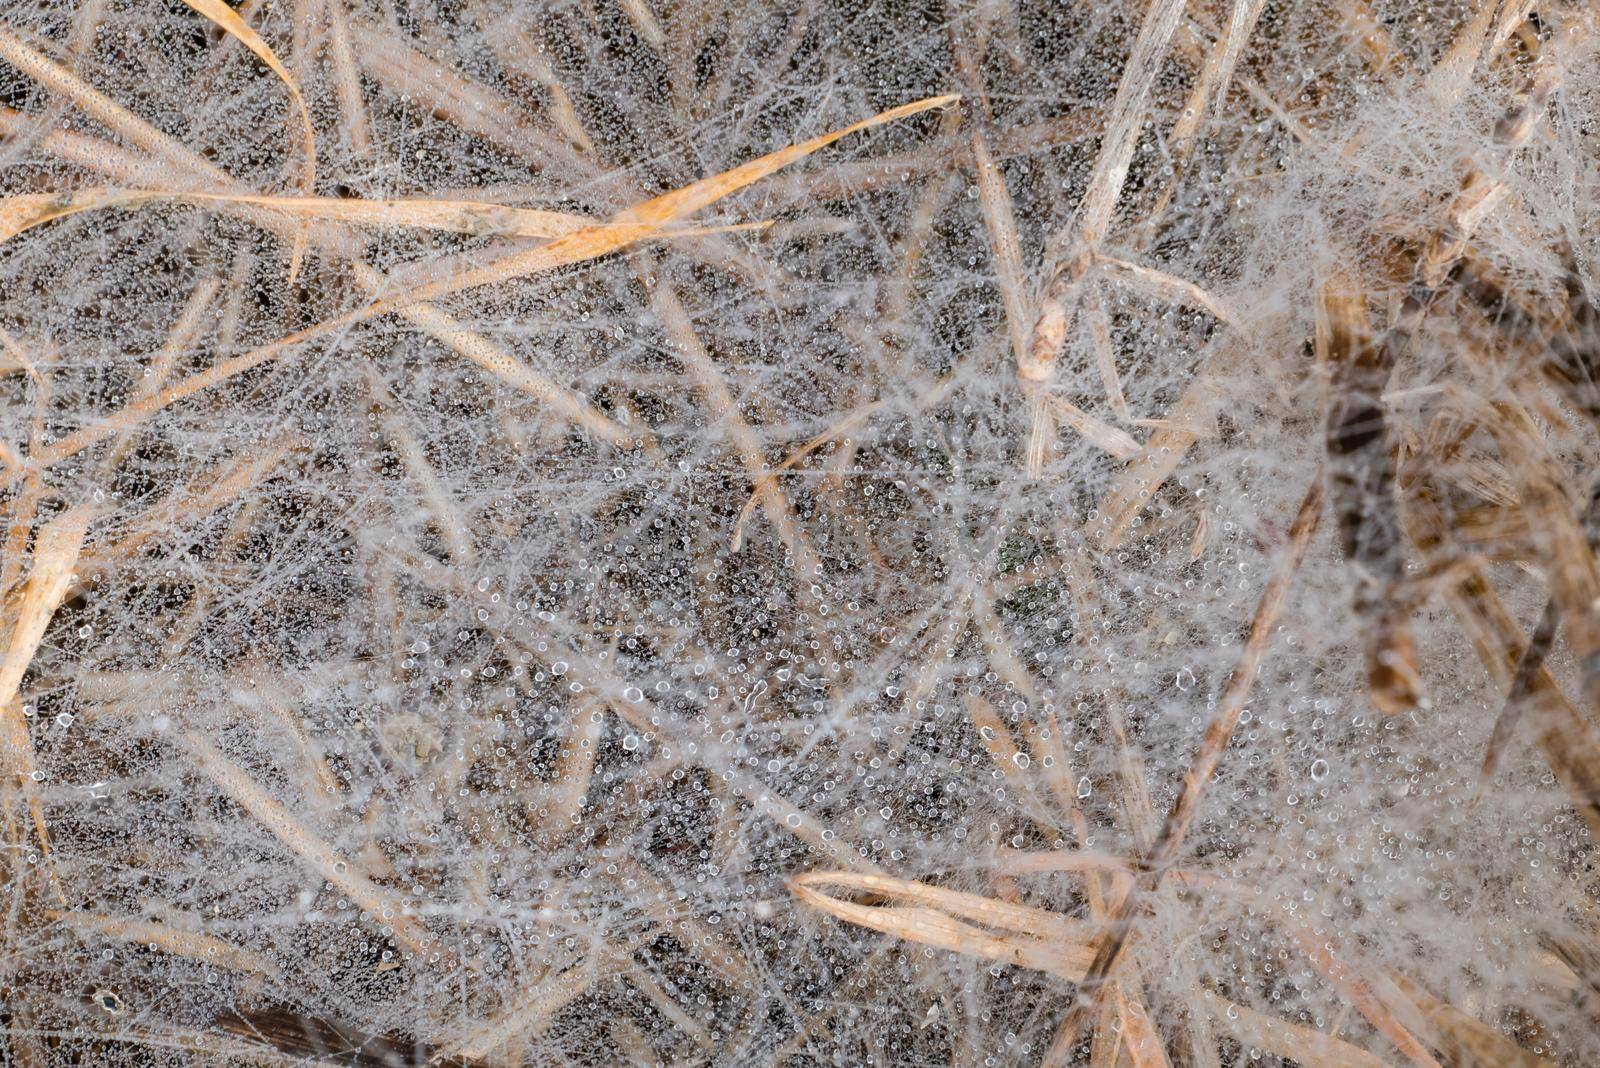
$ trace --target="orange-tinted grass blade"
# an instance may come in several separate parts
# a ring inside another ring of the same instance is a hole
[[[301,184],[303,191],[309,194],[315,188],[316,154],[314,128],[303,94],[296,80],[262,38],[223,0],[184,0],[190,8],[242,43],[277,75],[289,92],[302,127],[304,163]],[[294,237],[287,283],[292,286],[296,280],[308,240],[308,236],[303,226]]]

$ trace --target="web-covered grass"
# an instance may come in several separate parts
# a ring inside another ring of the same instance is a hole
[[[387,2],[3,4],[0,8],[0,772],[0,1063],[486,1064],[1590,1064],[1599,1056],[1600,590],[1588,510],[1597,442],[1600,64],[1586,7],[1337,2],[858,4]],[[652,198],[895,107],[952,93],[962,98],[862,130],[602,252],[463,282],[565,234],[498,209],[538,209],[604,240]],[[89,190],[150,191],[144,200],[42,216]],[[396,202],[386,221],[341,216],[354,202]]]

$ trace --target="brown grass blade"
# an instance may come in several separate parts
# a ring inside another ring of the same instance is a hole
[[[1452,542],[1447,518],[1426,491],[1413,492],[1405,517],[1408,536],[1426,561],[1463,560],[1462,565],[1450,571],[1451,581],[1445,588],[1445,599],[1496,686],[1508,693],[1513,683],[1516,664],[1526,648],[1521,629],[1497,594],[1481,562],[1461,555]],[[1561,692],[1547,666],[1534,673],[1527,716],[1547,762],[1593,834],[1600,835],[1600,738]]]
[[[0,665],[0,707],[10,707],[55,611],[72,582],[72,572],[82,549],[88,525],[95,512],[91,505],[81,505],[51,520],[38,532],[32,555],[32,569],[18,607],[5,659]]]
[[[91,505],[80,505],[48,522],[37,534],[32,555],[32,569],[20,599],[4,661],[0,665],[0,716],[4,721],[4,750],[9,750],[8,764],[26,798],[42,853],[48,859],[52,851],[41,800],[32,785],[36,759],[29,728],[18,700],[20,685],[55,612],[73,581],[72,573],[82,549],[88,524],[95,514]],[[49,876],[59,898],[63,896],[52,868]]]
[[[1140,998],[1129,991],[1127,982],[1114,983],[1114,999],[1122,1024],[1122,1040],[1135,1068],[1171,1068],[1161,1038],[1156,1031]]]
[[[1406,576],[1395,484],[1395,459],[1387,430],[1386,409],[1381,395],[1393,367],[1371,335],[1364,297],[1344,278],[1327,283],[1319,294],[1317,326],[1318,358],[1331,372],[1325,436],[1332,499],[1345,553],[1352,567],[1352,608],[1368,629],[1366,648],[1369,696],[1380,712],[1391,715],[1416,707],[1421,688],[1407,610],[1397,594]]]
[[[1525,1050],[1497,1029],[1440,1000],[1419,984],[1398,973],[1390,973],[1390,978],[1424,1015],[1440,1036],[1438,1044],[1451,1063],[1487,1065],[1494,1065],[1498,1068],[1552,1068],[1555,1062]]]
[[[485,36],[487,42],[507,69],[535,82],[546,95],[551,116],[557,127],[579,153],[592,157],[595,147],[578,115],[571,96],[561,82],[544,50],[525,34],[511,13],[498,17],[484,0],[468,0],[468,5]]]
[[[1174,803],[1149,854],[1139,865],[1143,887],[1151,888],[1172,866],[1246,705],[1292,585],[1322,516],[1325,480],[1319,470],[1303,500],[1289,531],[1287,548],[1258,602],[1247,639]],[[1138,895],[1130,892],[1110,918],[1108,936],[1102,940],[1053,1047],[1061,1051],[1075,1045],[1084,1022],[1091,1013],[1132,932],[1132,916],[1139,907]]]

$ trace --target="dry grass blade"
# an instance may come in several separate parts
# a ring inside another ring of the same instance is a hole
[[[1325,933],[1315,931],[1298,923],[1289,923],[1288,930],[1291,938],[1302,952],[1346,1000],[1418,1068],[1441,1068],[1439,1062],[1397,1016],[1393,1008],[1371,983],[1335,952]]]
[[[619,4],[641,37],[657,50],[662,49],[667,44],[667,38],[659,22],[644,0],[618,0]]]
[[[1079,980],[1092,957],[1093,928],[1045,910],[1009,904],[999,900],[890,877],[839,872],[812,872],[793,878],[791,888],[802,901],[833,916],[909,941],[1054,974],[1072,981]],[[820,887],[837,887],[911,905],[863,905],[829,896]]]
[[[602,970],[610,963],[604,954],[594,953],[581,964],[545,978],[518,996],[509,999],[509,1005],[501,1014],[474,1027],[435,1057],[433,1063],[461,1060],[476,1063],[513,1043],[535,1037],[548,1028],[555,1014],[588,991],[602,976]]]
[[[1600,836],[1600,739],[1589,724],[1567,700],[1546,665],[1534,673],[1527,714],[1545,758],[1591,832]],[[1522,632],[1492,585],[1481,562],[1471,559],[1451,573],[1451,581],[1446,587],[1446,599],[1492,680],[1505,693],[1513,686],[1516,666],[1527,648]],[[1448,524],[1442,511],[1426,492],[1416,492],[1404,517],[1409,538],[1427,561],[1460,558],[1448,534]]]
[[[1204,311],[1235,329],[1243,329],[1238,315],[1223,302],[1193,283],[1161,271],[1102,254],[1096,254],[1095,262],[1112,276],[1156,299],[1187,306]]]
[[[0,665],[0,706],[9,707],[18,693],[20,685],[60,601],[72,584],[72,573],[83,546],[88,525],[94,514],[93,505],[81,505],[49,521],[37,534],[32,554],[32,569],[17,608],[4,661]]]
[[[1215,83],[1215,92],[1218,100],[1225,96],[1231,83],[1236,68],[1265,5],[1265,0],[1234,0],[1231,11]]]
[[[1536,531],[1535,543],[1545,560],[1551,584],[1551,596],[1559,606],[1567,639],[1580,662],[1585,699],[1591,708],[1600,708],[1600,568],[1583,525],[1579,522],[1558,465],[1541,443],[1541,436],[1530,415],[1511,401],[1496,406],[1502,417],[1488,422],[1491,430],[1517,476],[1518,489]]]
[[[1235,1036],[1241,1043],[1261,1048],[1307,1068],[1383,1068],[1385,1062],[1380,1058],[1356,1046],[1313,1029],[1267,1015],[1245,1006],[1232,1003],[1210,991],[1202,993],[1203,1002],[1215,1021]]]
[[[86,114],[115,133],[167,162],[183,166],[191,161],[191,155],[178,143],[137,117],[71,72],[28,45],[9,29],[0,25],[0,57],[33,80],[70,100]],[[209,168],[216,177],[223,177],[221,170]]]
[[[1006,324],[1014,359],[1021,361],[1027,357],[1032,316],[1025,290],[1025,278],[1012,201],[1003,176],[994,160],[982,131],[973,133],[972,143],[980,202],[1005,310]]]
[[[368,201],[348,198],[284,197],[141,189],[87,189],[58,194],[20,194],[0,200],[0,242],[49,221],[89,211],[164,202],[216,206],[248,214],[267,213],[295,219],[324,221],[371,227],[403,227],[444,231],[473,236],[556,238],[604,225],[602,221],[581,215],[473,201],[406,199]],[[660,230],[659,237],[689,237],[767,229],[769,221],[708,227],[671,227]]]
[[[1129,991],[1126,983],[1114,983],[1115,1002],[1122,1025],[1122,1039],[1124,1047],[1136,1068],[1171,1068],[1160,1036],[1156,1031],[1141,1000]]]
[[[325,879],[334,884],[402,947],[420,955],[438,942],[395,895],[372,880],[301,823],[278,801],[205,739],[192,732],[185,736],[185,745],[199,767],[210,780]]]
[[[860,406],[836,421],[826,429],[795,449],[759,480],[741,509],[729,542],[730,551],[738,552],[742,546],[744,528],[765,495],[777,488],[779,476],[828,443],[837,440],[866,424],[873,415],[887,407],[889,401],[880,399]],[[954,384],[954,376],[946,376],[916,398],[920,409],[938,402]]]
[[[1054,417],[1101,450],[1118,459],[1127,460],[1139,455],[1143,450],[1139,443],[1125,431],[1103,421],[1063,399],[1054,397],[1048,399],[1049,407]]]
[[[428,458],[422,444],[412,432],[405,415],[400,409],[382,377],[375,368],[368,366],[366,370],[368,387],[381,414],[381,424],[393,448],[397,450],[422,500],[433,515],[437,532],[447,547],[452,559],[470,565],[476,557],[469,534],[458,513],[456,502]]]
[[[555,238],[600,224],[598,220],[570,213],[518,208],[483,202],[396,199],[376,201],[341,198],[261,196],[173,190],[99,188],[55,194],[20,194],[0,200],[0,242],[48,221],[88,211],[161,202],[176,202],[269,212],[291,218],[337,222],[376,227],[395,226],[439,230],[477,236],[488,235]]]
[[[1324,481],[1320,471],[1308,490],[1289,531],[1287,548],[1258,602],[1246,642],[1173,805],[1147,858],[1140,862],[1141,884],[1151,888],[1172,865],[1244,710],[1291,587],[1319,523],[1323,507]],[[1140,906],[1137,893],[1130,893],[1110,918],[1108,935],[1102,941],[1052,1049],[1063,1053],[1074,1045],[1087,1016],[1091,1013],[1132,932],[1132,916]]]
[[[52,910],[46,913],[49,919],[82,932],[143,946],[147,946],[206,964],[244,973],[265,976],[277,974],[278,969],[269,958],[211,935],[141,918],[108,916],[89,912]]]
[[[1117,354],[1103,297],[1098,291],[1090,297],[1084,308],[1084,318],[1095,353],[1097,369],[1106,392],[1107,401],[1116,416],[1125,422],[1132,422],[1132,416],[1125,398],[1117,363]]]
[[[773,152],[729,170],[643,202],[616,215],[610,223],[581,229],[527,253],[515,254],[373,305],[365,314],[378,314],[402,302],[422,301],[476,287],[504,282],[603,257],[649,238],[660,230],[851,134],[931,110],[950,107],[960,99],[955,95],[942,95],[891,108],[872,117]]]
[[[1532,637],[1522,650],[1500,714],[1497,718],[1487,746],[1479,778],[1486,782],[1493,778],[1514,737],[1536,687],[1547,656],[1553,644],[1560,619],[1560,604],[1553,596],[1547,600]]]
[[[670,282],[660,278],[653,287],[653,306],[681,358],[689,367],[715,416],[725,422],[749,477],[756,488],[751,500],[758,499],[774,529],[794,560],[794,570],[802,604],[809,601],[806,591],[819,566],[819,558],[802,532],[789,502],[780,487],[766,480],[767,469],[760,441],[740,412],[737,403],[720,370],[700,340],[693,323]]]
[[[303,134],[305,175],[304,184],[309,189],[315,182],[316,153],[313,124],[298,82],[261,37],[234,10],[221,0],[183,0],[188,6],[242,43],[277,75],[289,92],[299,116]]]
[[[301,184],[304,192],[309,193],[315,188],[317,163],[313,122],[298,82],[261,37],[223,0],[183,0],[188,6],[242,43],[277,75],[289,92],[295,109],[298,113],[303,136],[303,173]],[[291,286],[298,275],[307,238],[303,228],[295,237],[288,277]]]
[[[1395,972],[1391,977],[1406,997],[1413,1001],[1440,1035],[1439,1048],[1452,1063],[1494,1065],[1506,1068],[1551,1068],[1555,1062],[1527,1051],[1491,1026],[1438,999],[1419,984]]]
[[[4,661],[0,663],[0,715],[4,720],[4,749],[9,751],[6,763],[26,797],[42,853],[48,858],[52,850],[41,801],[34,785],[36,758],[28,725],[18,699],[20,686],[54,614],[73,581],[73,570],[81,552],[89,522],[94,516],[93,506],[85,504],[63,513],[48,523],[37,533],[32,554],[32,568],[11,623],[10,638]],[[62,894],[52,868],[50,878],[58,897]]]
[[[1056,239],[1055,264],[1048,271],[1027,359],[1019,362],[1019,374],[1048,376],[1057,360],[1078,301],[1078,290],[1105,235],[1127,179],[1137,139],[1145,118],[1145,102],[1184,7],[1182,0],[1155,0],[1148,7],[1120,79],[1092,174],[1069,231]]]
[[[1148,863],[1151,870],[1159,872],[1172,865],[1235,728],[1251,692],[1292,585],[1320,521],[1324,498],[1323,479],[1319,473],[1303,500],[1288,533],[1287,545],[1274,573],[1264,589],[1254,613],[1244,647],[1190,769],[1185,775],[1182,791],[1168,815]]]

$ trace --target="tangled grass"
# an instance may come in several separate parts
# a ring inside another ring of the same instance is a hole
[[[1600,494],[1600,47],[1592,4],[1381,0],[878,3],[434,0],[14,0],[0,8],[0,893],[0,1064],[524,1064],[1565,1065],[1600,1062]]]

